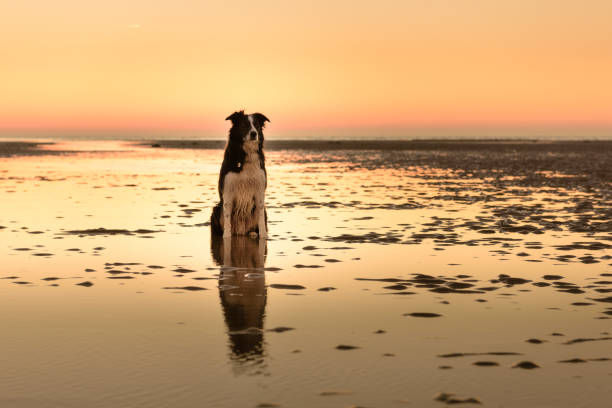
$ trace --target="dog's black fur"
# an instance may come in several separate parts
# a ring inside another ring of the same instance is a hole
[[[229,172],[239,173],[243,171],[245,161],[247,154],[243,147],[244,142],[248,140],[251,124],[248,117],[251,116],[253,121],[253,125],[256,129],[258,134],[258,147],[257,152],[260,167],[266,176],[265,186],[267,186],[267,174],[265,166],[265,156],[263,150],[263,144],[264,140],[263,129],[269,120],[265,115],[258,113],[247,115],[242,111],[236,111],[225,119],[232,122],[221,168],[218,183],[218,190],[220,201],[213,209],[211,217],[211,230],[214,235],[223,235],[223,228],[221,220],[223,213],[223,195],[225,179]],[[256,225],[253,231],[259,234],[259,227]],[[265,219],[267,224],[267,212],[264,212]],[[252,211],[253,215],[255,211],[254,205]]]

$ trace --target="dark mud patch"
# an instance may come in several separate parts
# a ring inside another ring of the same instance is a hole
[[[481,367],[488,367],[495,366],[499,366],[499,363],[492,361],[477,361],[473,363],[473,365]]]
[[[133,262],[115,262],[111,263],[107,262],[106,264],[105,262],[105,266],[133,266],[142,265],[141,263]]]
[[[520,285],[525,284],[531,282],[531,280],[525,279],[523,278],[511,277],[507,275],[499,275],[499,281],[509,286]]]
[[[399,291],[395,292],[383,293],[383,295],[400,295],[398,296],[407,295],[413,295],[417,294],[416,292],[404,291]]]
[[[328,391],[323,391],[318,394],[320,396],[325,396],[323,397],[330,396],[337,396],[350,395],[354,393],[352,391],[344,390],[330,390]]]
[[[279,333],[283,333],[283,332],[295,330],[295,328],[289,327],[280,326],[271,329],[267,329],[266,331]]]
[[[430,318],[441,317],[442,315],[436,313],[422,312],[415,312],[411,313],[404,313],[403,316],[419,317],[424,318]]]
[[[454,394],[450,393],[439,393],[434,399],[435,401],[442,402],[448,405],[465,404],[481,404],[483,403],[476,398],[472,397],[458,397]]]
[[[173,269],[174,272],[183,274],[186,273],[192,273],[197,271],[191,269],[179,267],[180,268]]]
[[[564,278],[563,276],[557,275],[546,275],[542,276],[542,279],[547,280],[559,280]]]
[[[366,281],[385,282],[401,282],[405,281],[404,279],[392,278],[354,278],[355,280],[362,281]]]
[[[113,270],[111,270],[113,269],[105,271],[105,272],[112,275],[127,274],[133,273],[129,271]]]
[[[396,243],[400,243],[403,239],[402,235],[395,233],[387,232],[389,233],[380,233],[373,231],[360,235],[356,234],[343,234],[336,236],[332,236],[324,237],[323,239],[330,242],[355,243],[374,243],[383,244]]]
[[[450,282],[446,284],[448,285],[447,286],[452,289],[464,289],[469,288],[474,286],[474,284],[463,282]]]
[[[455,289],[447,287],[437,287],[429,290],[432,292],[437,293],[442,293],[447,294],[451,293],[458,294],[480,294],[485,293],[485,292],[478,290],[467,290]]]
[[[560,363],[569,363],[574,364],[583,363],[587,363],[587,360],[585,360],[578,358],[574,358],[572,359],[557,361]]]
[[[571,345],[575,344],[588,342],[603,341],[607,341],[612,340],[612,337],[602,337],[598,338],[578,338],[570,340],[562,344],[567,345]]]
[[[157,233],[163,231],[159,230],[139,229],[131,231],[126,229],[117,229],[95,228],[96,229],[73,230],[66,231],[61,234],[67,235],[88,236],[101,236],[124,235],[128,236],[139,235]]]
[[[350,350],[359,349],[359,347],[357,346],[341,344],[341,345],[336,346],[336,349],[339,350]]]
[[[531,369],[540,368],[540,366],[530,361],[520,361],[522,362],[518,362],[513,365],[512,368]]]
[[[182,287],[163,287],[163,289],[174,290],[197,291],[209,290],[206,288],[195,286],[184,286]]]
[[[301,290],[306,289],[305,287],[301,285],[283,284],[272,284],[268,286],[271,288],[277,289],[296,290]]]
[[[470,352],[466,353],[452,353],[439,355],[436,357],[445,358],[452,358],[472,356],[488,356],[486,355],[493,356],[515,356],[522,355],[521,353],[511,352]]]
[[[397,285],[392,285],[383,287],[384,289],[395,290],[403,290],[407,288],[407,286],[400,284],[395,284]]]

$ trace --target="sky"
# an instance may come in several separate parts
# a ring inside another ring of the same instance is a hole
[[[96,131],[100,132],[187,131],[208,136],[227,128],[224,118],[237,109],[262,112],[271,119],[270,127],[279,135],[314,135],[355,134],[376,136],[434,132],[534,132],[573,134],[582,137],[612,133],[612,1],[606,0],[450,0],[306,1],[107,0],[100,2],[77,0],[24,0],[0,3],[0,131]]]

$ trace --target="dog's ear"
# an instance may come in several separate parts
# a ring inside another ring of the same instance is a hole
[[[261,124],[262,128],[265,124],[265,122],[270,122],[270,120],[264,115],[260,113],[255,113],[254,112],[253,117]]]
[[[233,124],[234,123],[238,120],[244,116],[244,111],[236,111],[227,117],[225,120],[231,120]]]

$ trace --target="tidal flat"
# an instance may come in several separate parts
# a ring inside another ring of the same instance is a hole
[[[269,240],[236,237],[226,240],[210,237],[209,213],[218,199],[217,180],[223,154],[221,141],[152,141],[148,143],[106,142],[0,143],[0,307],[2,362],[0,397],[1,407],[443,407],[447,405],[502,407],[608,407],[612,391],[612,142],[446,141],[366,142],[269,141],[267,146]]]

